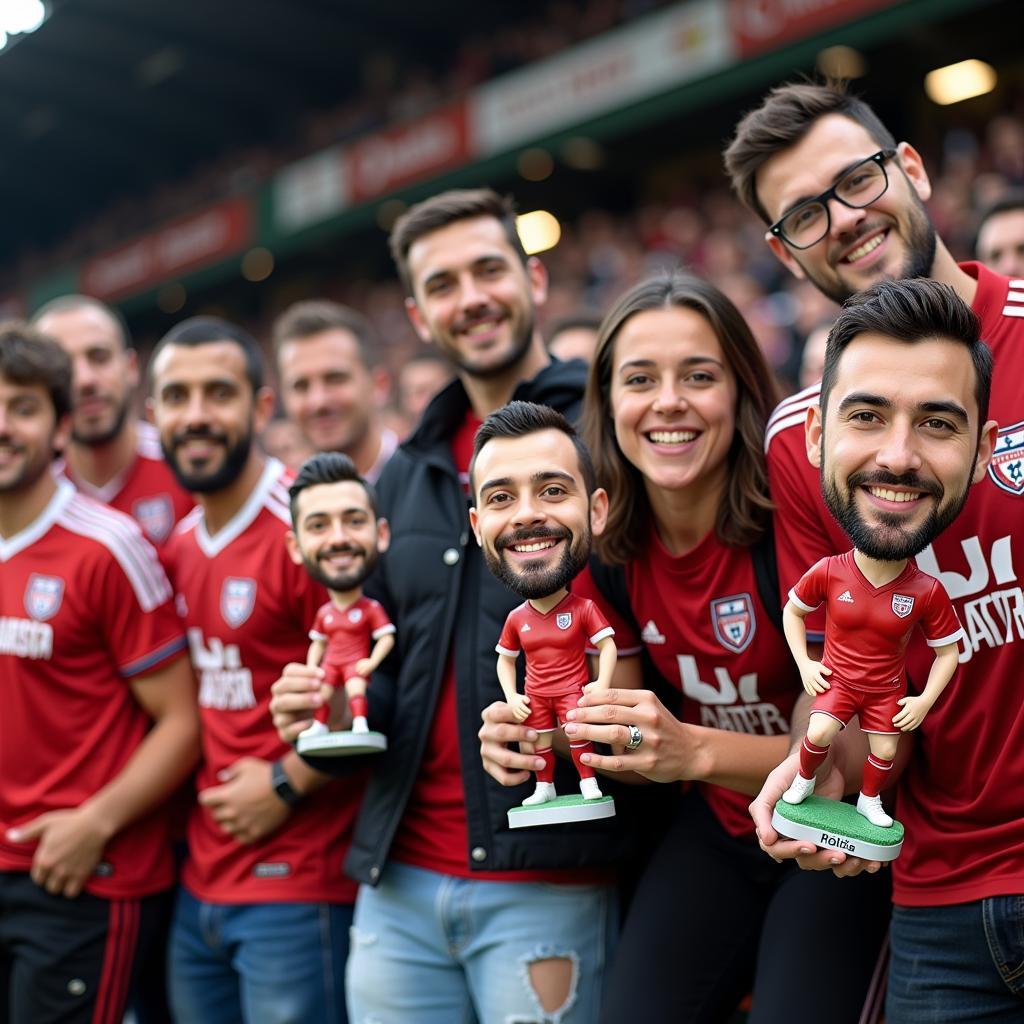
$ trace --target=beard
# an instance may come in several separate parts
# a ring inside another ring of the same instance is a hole
[[[921,278],[930,276],[934,262],[937,244],[937,235],[926,208],[916,193],[911,190],[913,205],[908,217],[908,225],[905,239],[907,250],[904,265],[896,276],[885,278],[901,280]],[[801,262],[801,266],[809,281],[824,295],[840,305],[860,290],[849,286],[839,277],[826,279]]]
[[[5,482],[0,478],[0,494],[15,494],[26,491],[40,479],[44,473],[50,472],[55,455],[52,445],[41,449],[35,458],[27,460],[18,474]],[[0,444],[14,447],[16,454],[24,454],[24,447],[15,446],[9,438],[4,437],[0,439]]]
[[[128,416],[131,404],[131,396],[126,396],[120,405],[116,408],[113,419],[107,427],[88,434],[82,433],[74,427],[74,416],[72,416],[72,430],[71,437],[74,442],[87,447],[99,447],[108,443],[118,436],[122,430]]]
[[[563,528],[557,529],[542,527],[516,531],[500,537],[495,541],[494,550],[484,546],[485,560],[489,569],[496,578],[519,596],[527,600],[544,598],[568,586],[587,564],[592,546],[592,535],[589,525],[575,543],[571,532]],[[538,560],[532,564],[528,562],[516,570],[502,558],[501,553],[506,547],[545,539],[567,540],[558,562],[550,568]]]
[[[442,347],[452,359],[458,369],[477,379],[484,380],[502,376],[521,362],[531,345],[535,329],[536,317],[531,303],[527,314],[519,325],[513,331],[509,351],[495,363],[482,363],[476,360],[463,358],[456,352],[451,352]]]
[[[226,434],[210,430],[194,430],[174,436],[168,446],[161,438],[161,447],[165,460],[181,486],[190,492],[198,494],[214,493],[230,485],[238,478],[247,462],[253,444],[253,434],[251,429],[230,446]],[[198,439],[206,440],[223,445],[226,449],[225,456],[219,468],[212,470],[189,470],[178,461],[178,449],[188,441]]]
[[[373,572],[376,567],[379,555],[375,549],[364,549],[354,545],[339,545],[326,550],[312,558],[303,551],[302,558],[305,569],[310,576],[330,591],[345,593],[360,587]],[[341,553],[351,553],[362,557],[362,562],[358,568],[343,574],[333,574],[321,566],[321,560],[325,560],[332,555]]]
[[[964,489],[944,503],[945,491],[937,482],[923,481],[913,474],[898,476],[882,473],[854,473],[847,481],[845,495],[841,494],[834,476],[826,479],[823,470],[820,475],[822,493],[828,510],[851,540],[855,548],[871,558],[883,561],[900,561],[916,555],[932,542],[959,514],[968,497],[974,468],[973,464]],[[914,488],[930,495],[935,499],[932,509],[922,524],[909,531],[904,525],[904,518],[901,514],[874,511],[880,526],[869,526],[856,506],[856,493],[863,486]]]

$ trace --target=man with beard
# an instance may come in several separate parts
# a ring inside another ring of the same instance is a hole
[[[514,401],[488,417],[477,433],[471,472],[476,506],[470,509],[470,521],[490,572],[526,601],[509,613],[497,645],[499,683],[516,720],[539,733],[537,744],[521,744],[521,751],[543,759],[534,793],[523,801],[524,808],[555,800],[553,734],[565,721],[566,711],[575,708],[584,687],[591,681],[585,653],[588,643],[599,650],[599,672],[593,688],[607,690],[615,670],[616,652],[612,629],[592,601],[569,593],[569,584],[588,564],[593,532],[602,532],[607,511],[607,493],[596,486],[589,453],[565,418],[550,408]],[[580,778],[580,792],[587,801],[603,797],[593,769],[581,759],[594,750],[591,741],[570,743],[570,752]],[[521,651],[526,657],[525,694],[516,688],[516,661]]]
[[[422,340],[436,345],[455,364],[457,377],[430,402],[417,429],[396,451],[377,485],[379,512],[391,525],[391,544],[368,588],[388,610],[397,629],[396,651],[375,674],[368,690],[370,726],[388,735],[389,753],[375,762],[345,870],[361,881],[348,974],[349,1010],[353,1019],[415,1020],[419,1024],[448,1024],[474,1011],[482,1024],[555,1015],[566,1024],[596,1020],[603,972],[616,929],[617,909],[611,868],[622,852],[615,818],[578,824],[570,836],[543,830],[506,830],[507,814],[527,793],[498,785],[479,767],[477,735],[482,707],[505,705],[494,671],[494,639],[517,600],[488,570],[468,528],[469,472],[474,436],[484,418],[514,398],[552,406],[572,418],[578,413],[585,367],[550,359],[536,325],[536,308],[546,297],[546,272],[539,260],[525,256],[510,203],[489,190],[448,191],[410,208],[393,228],[390,247],[408,293],[407,311]],[[293,663],[276,685],[272,709],[282,737],[293,740],[319,703],[320,671]]]
[[[121,318],[105,304],[88,296],[67,295],[52,300],[37,311],[32,321],[39,330],[57,340],[71,359],[73,376],[71,439],[65,451],[65,472],[80,491],[135,518],[152,544],[161,545],[167,540],[173,527],[194,505],[190,495],[182,489],[165,463],[152,425],[130,416],[140,376],[136,356]]]
[[[242,329],[216,318],[195,318],[177,325],[159,343],[153,357],[150,408],[166,458],[183,486],[198,496],[199,506],[179,524],[164,552],[198,676],[203,759],[197,776],[198,800],[188,823],[189,848],[171,930],[169,954],[171,1003],[176,1019],[203,1024],[231,1020],[344,1020],[343,979],[355,886],[336,870],[346,851],[360,786],[325,782],[276,736],[267,711],[271,685],[284,661],[306,655],[306,630],[327,595],[287,553],[289,475],[278,461],[264,457],[252,441],[272,413],[273,395],[264,385],[259,344]]]
[[[0,703],[0,1018],[13,1024],[58,1020],[76,1023],[122,1019],[130,985],[150,955],[166,891],[173,885],[174,868],[163,802],[191,770],[198,752],[198,724],[183,632],[172,605],[172,590],[153,550],[130,519],[76,492],[71,483],[50,473],[53,456],[68,441],[72,379],[70,360],[54,341],[26,325],[10,321],[0,329]]]
[[[958,516],[971,486],[984,476],[997,427],[993,422],[977,427],[986,413],[992,357],[979,338],[978,320],[949,287],[933,281],[884,282],[848,300],[830,332],[820,405],[808,421],[809,459],[819,465],[826,506],[855,545],[852,551],[822,559],[792,587],[782,618],[806,693],[814,698],[808,728],[800,749],[800,770],[781,799],[798,805],[814,790],[815,776],[836,736],[856,713],[870,745],[856,809],[873,823],[887,828],[893,821],[881,806],[880,793],[893,766],[899,734],[919,727],[955,673],[962,630],[942,585],[908,562]],[[915,625],[919,623],[935,655],[923,693],[906,697],[905,652]],[[804,618],[823,604],[826,610],[825,652],[820,662],[808,656]],[[899,344],[915,345],[914,361],[928,368],[923,374],[905,371],[898,385],[885,376],[902,356]],[[912,443],[900,434],[908,429],[922,436]],[[872,447],[867,461],[857,463],[867,445]]]
[[[318,611],[310,633],[312,642],[305,663],[324,667],[324,684],[332,691],[340,680],[347,696],[353,734],[368,734],[366,687],[368,678],[393,649],[395,630],[381,604],[362,594],[362,585],[376,567],[379,553],[387,549],[389,537],[387,522],[377,517],[375,497],[349,457],[336,453],[320,453],[304,463],[289,491],[293,529],[286,537],[293,562],[304,565],[310,576],[326,588],[331,598]],[[328,733],[325,717],[306,729],[298,738],[314,741]],[[314,753],[315,742],[299,748]]]

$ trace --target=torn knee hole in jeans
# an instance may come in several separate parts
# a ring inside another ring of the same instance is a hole
[[[537,1024],[542,1021],[557,1024],[576,1001],[579,969],[579,958],[575,952],[545,948],[522,958],[520,962],[522,979],[542,1015]],[[522,1024],[534,1024],[525,1020]]]

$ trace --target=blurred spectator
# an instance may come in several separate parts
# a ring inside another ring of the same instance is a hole
[[[549,329],[547,346],[549,351],[559,360],[580,359],[589,365],[592,361],[602,317],[599,313],[582,311],[574,315],[560,319]]]
[[[975,254],[977,259],[998,273],[1009,277],[1024,278],[1024,191],[1015,190],[994,203],[984,212],[980,220],[975,247]]]
[[[316,453],[295,422],[284,417],[278,417],[271,421],[262,433],[260,441],[264,450],[267,455],[278,459],[293,471],[297,471],[304,461]]]
[[[801,390],[819,382],[822,377],[827,339],[832,325],[829,321],[820,325],[810,332],[804,344],[799,371],[799,385]]]
[[[433,398],[454,376],[454,370],[449,360],[436,351],[426,349],[406,360],[397,376],[397,410],[404,420],[408,432],[414,430],[427,406]]]

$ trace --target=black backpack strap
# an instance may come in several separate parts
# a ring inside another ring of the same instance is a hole
[[[779,580],[773,524],[770,521],[768,527],[761,537],[750,549],[759,597],[773,625],[779,633],[783,633],[782,610],[780,601]]]

